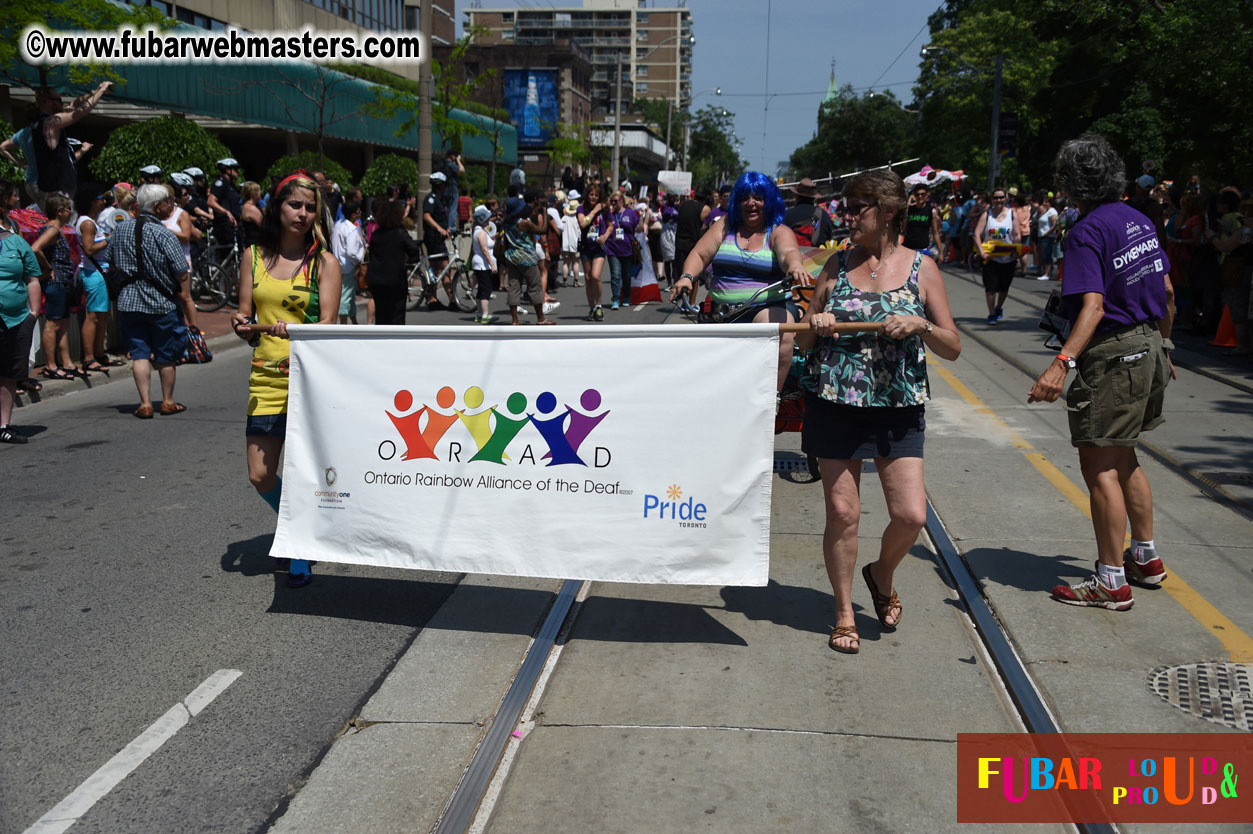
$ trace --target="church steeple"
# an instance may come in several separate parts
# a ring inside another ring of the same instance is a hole
[[[833,58],[831,62],[831,72],[827,92],[820,104],[819,111],[819,118],[820,122],[823,114],[832,115],[839,110],[840,102],[840,98],[835,73],[836,60]]]

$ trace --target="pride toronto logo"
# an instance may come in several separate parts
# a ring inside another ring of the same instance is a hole
[[[455,389],[446,385],[437,391],[434,405],[424,404],[416,408],[412,392],[400,389],[393,397],[394,411],[385,411],[404,446],[402,453],[394,440],[384,439],[377,448],[380,459],[427,460],[454,462],[543,465],[548,466],[574,465],[599,468],[608,466],[613,456],[607,447],[587,444],[588,437],[611,412],[602,410],[601,392],[590,387],[581,393],[578,408],[567,404],[559,410],[557,396],[549,390],[539,394],[532,403],[523,392],[512,392],[502,404],[488,404],[483,388],[471,386],[463,392],[459,409]],[[522,434],[529,425],[534,429],[528,436]]]

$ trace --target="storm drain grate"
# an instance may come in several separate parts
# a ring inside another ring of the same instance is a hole
[[[1214,472],[1210,473],[1205,473],[1206,477],[1218,484],[1223,484],[1243,486],[1253,486],[1253,472]]]
[[[1186,665],[1157,667],[1147,676],[1149,688],[1166,701],[1192,715],[1239,730],[1248,731],[1253,725],[1253,691],[1250,687],[1250,665],[1213,661]]]
[[[774,461],[773,471],[776,473],[809,473],[809,466],[807,458],[800,456],[785,455],[776,453]]]

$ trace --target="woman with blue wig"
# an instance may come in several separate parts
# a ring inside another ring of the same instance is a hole
[[[799,247],[793,231],[781,223],[785,208],[782,196],[771,177],[749,170],[739,177],[731,192],[726,216],[716,219],[688,256],[682,267],[683,273],[670,292],[671,302],[682,293],[692,293],[696,276],[710,266],[709,296],[715,304],[739,305],[752,302],[729,320],[737,322],[794,322],[799,318],[797,309],[790,301],[790,288],[781,286],[760,292],[788,276],[803,286],[812,285],[812,278],[803,266]],[[794,336],[790,333],[781,334],[777,385],[780,391],[791,367]]]

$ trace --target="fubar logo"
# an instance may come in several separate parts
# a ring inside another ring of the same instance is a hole
[[[536,452],[530,443],[523,442],[520,450],[515,440],[528,424],[533,426],[548,449],[538,458],[548,466],[574,465],[604,468],[613,459],[610,450],[602,445],[586,449],[585,440],[611,412],[607,410],[597,414],[603,404],[600,392],[592,388],[585,389],[579,399],[579,409],[566,404],[564,412],[559,411],[557,396],[548,390],[534,398],[534,412],[527,413],[529,400],[525,394],[516,391],[507,396],[503,409],[498,405],[483,406],[487,398],[479,386],[468,387],[462,395],[463,408],[454,408],[457,394],[451,386],[443,386],[436,394],[435,407],[425,404],[415,410],[415,401],[410,390],[399,390],[392,399],[395,412],[386,411],[405,448],[399,459],[459,462],[513,463],[537,465]],[[397,455],[398,447],[392,440],[383,440],[378,449],[379,459],[390,460]],[[448,434],[458,423],[461,427],[460,438]],[[442,455],[436,451],[443,442]],[[514,448],[515,459],[507,452]]]

